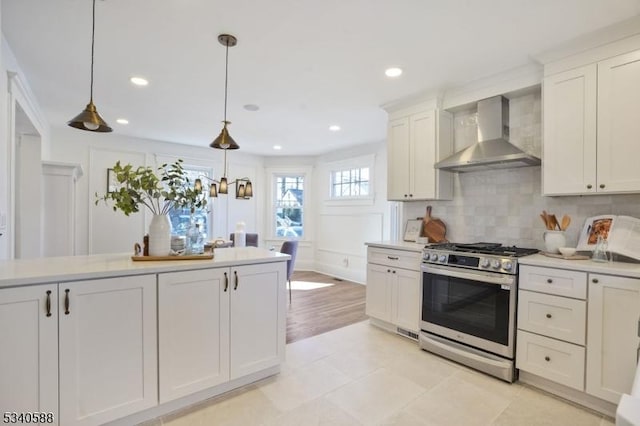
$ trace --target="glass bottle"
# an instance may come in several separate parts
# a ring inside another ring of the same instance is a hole
[[[598,235],[596,245],[591,258],[593,261],[602,262],[606,262],[609,260],[607,251],[608,249],[608,245],[607,240],[600,235]]]
[[[204,251],[204,238],[202,233],[200,230],[200,224],[196,222],[195,229],[195,235],[192,236],[192,254],[202,254]]]
[[[190,220],[190,223],[186,233],[186,254],[190,255],[191,254],[196,254],[198,253],[193,251],[195,247],[197,250],[197,241],[199,233],[199,227],[194,218],[192,213]]]

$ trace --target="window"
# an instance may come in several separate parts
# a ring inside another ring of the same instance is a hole
[[[274,178],[274,208],[275,224],[274,228],[276,237],[288,237],[301,238],[304,234],[303,230],[304,220],[304,183],[305,177],[302,175],[276,175]]]
[[[172,234],[185,236],[190,224],[191,213],[189,208],[172,208],[169,212],[169,216],[172,226]],[[196,209],[194,213],[194,220],[200,224],[201,231],[204,235],[206,242],[211,234],[209,223],[210,212],[212,208],[212,200],[209,199],[205,208]],[[212,174],[210,169],[199,168],[185,165],[183,167],[192,185],[194,184],[196,179],[204,176],[210,178]],[[206,179],[203,179],[204,197],[208,196]]]
[[[353,198],[368,197],[370,194],[369,167],[360,167],[358,168],[351,168],[332,172],[331,179],[331,198]]]

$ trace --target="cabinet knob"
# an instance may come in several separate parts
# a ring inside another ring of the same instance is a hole
[[[598,186],[602,189],[606,188],[605,187],[605,184],[601,184]]]
[[[550,361],[550,357],[549,356],[545,356],[545,361],[549,362]]]
[[[391,272],[394,274],[397,272],[394,270]]]
[[[545,281],[550,284],[554,282],[553,281],[551,278],[549,278]]]
[[[387,269],[387,272],[389,273],[392,271],[389,269]]]
[[[596,284],[600,281],[596,278],[593,278],[592,281],[592,283]]]
[[[547,313],[546,316],[546,318],[550,318],[548,319],[552,318],[552,314]]]
[[[592,189],[592,185],[590,184],[588,184],[587,187],[587,189]]]
[[[413,194],[409,194],[409,197],[413,197]]]
[[[407,198],[408,196],[408,194],[404,194],[404,197]]]

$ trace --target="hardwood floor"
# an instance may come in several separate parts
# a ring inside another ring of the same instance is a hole
[[[365,313],[365,286],[360,284],[336,279],[332,277],[314,272],[306,271],[296,271],[292,277],[292,302],[288,305],[287,320],[287,343],[293,342],[368,319]]]

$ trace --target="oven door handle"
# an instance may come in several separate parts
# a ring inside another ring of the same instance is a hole
[[[448,276],[450,277],[466,279],[490,284],[511,286],[515,284],[515,277],[512,275],[507,275],[497,276],[494,274],[478,271],[472,273],[459,271],[433,265],[422,265],[421,269],[424,272],[436,275]]]

